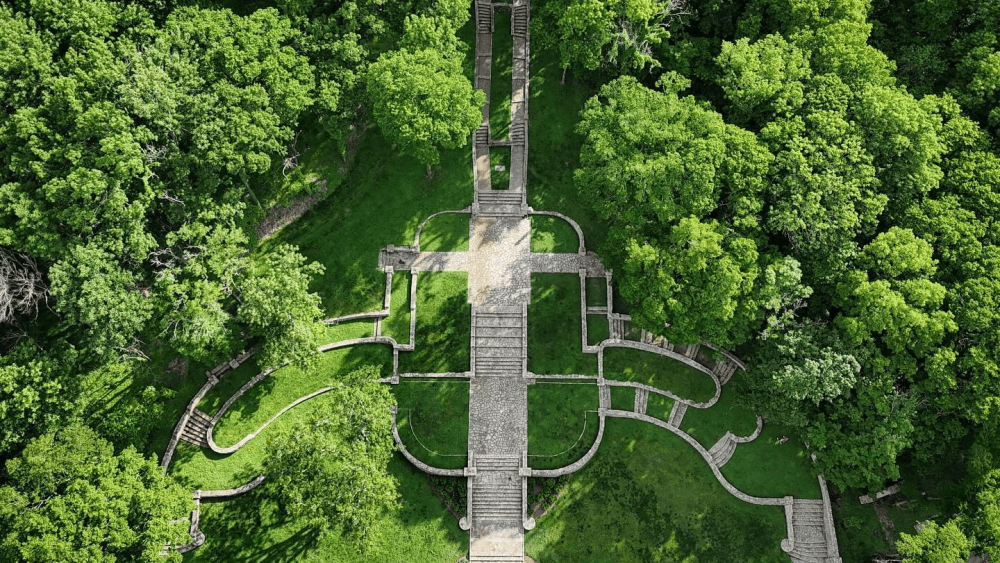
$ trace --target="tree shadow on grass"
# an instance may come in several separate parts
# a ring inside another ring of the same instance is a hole
[[[421,274],[418,284],[415,350],[400,356],[400,371],[418,373],[463,372],[468,371],[470,366],[471,308],[467,300],[467,282],[465,276],[461,276],[463,286],[460,292],[452,285],[459,282],[456,275],[454,281],[445,279],[428,282],[431,276],[454,275],[450,273]]]

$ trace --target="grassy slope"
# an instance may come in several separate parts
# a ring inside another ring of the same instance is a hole
[[[611,386],[610,388],[611,402],[611,408],[619,410],[634,410],[635,389],[630,387]]]
[[[753,412],[746,408],[737,404],[734,389],[731,382],[723,387],[719,401],[709,409],[688,409],[681,424],[683,430],[693,437],[706,448],[711,448],[727,431],[732,433],[736,436],[750,436],[756,428],[756,417]]]
[[[780,549],[780,540],[785,537],[784,517],[780,507],[760,507],[741,502],[723,489],[701,458],[692,448],[669,432],[645,423],[621,419],[610,419],[600,450],[590,464],[574,475],[567,491],[553,511],[540,519],[535,529],[526,535],[526,552],[538,561],[549,563],[584,563],[672,561],[712,563],[724,561],[788,563],[787,556]]]
[[[579,276],[575,274],[550,274],[532,273],[531,303],[528,308],[529,337],[528,350],[528,370],[538,374],[578,374],[597,375],[596,355],[583,353],[581,344],[580,291]]]
[[[542,252],[575,253],[578,249],[578,236],[570,224],[560,218],[536,215],[530,217],[531,233],[530,248],[531,252]]]
[[[330,385],[337,379],[358,368],[368,365],[380,365],[384,374],[391,374],[392,358],[391,350],[386,345],[364,345],[330,351],[321,354],[317,365],[307,370],[289,366],[280,369],[264,379],[235,401],[220,419],[214,431],[213,438],[219,446],[226,447],[234,444],[255,430],[283,408],[299,398]]]
[[[783,444],[779,444],[779,439],[787,432],[782,428],[765,424],[763,431],[758,438],[749,443],[739,445],[729,462],[721,468],[723,474],[735,487],[748,494],[765,497],[780,497],[791,494],[797,498],[821,498],[818,482],[812,473],[812,463],[803,444],[790,440]]]
[[[207,538],[203,546],[187,554],[184,560],[190,563],[287,563],[293,561],[313,563],[342,563],[364,561],[368,563],[437,563],[457,561],[468,549],[467,533],[460,530],[455,520],[430,493],[425,481],[425,477],[397,454],[389,465],[390,472],[398,480],[402,506],[398,512],[384,514],[373,528],[384,538],[374,549],[362,555],[352,546],[335,533],[319,538],[311,531],[271,510],[259,507],[250,495],[227,502],[202,503],[200,525]]]
[[[399,409],[397,425],[401,439],[412,454],[419,459],[435,467],[450,468],[460,468],[467,466],[469,410],[469,381],[425,381],[403,380],[393,387]]]
[[[610,338],[610,328],[606,315],[587,315],[588,331],[588,345],[597,345],[604,340]]]
[[[669,391],[680,397],[699,402],[707,401],[714,396],[715,386],[711,377],[678,361],[649,352],[620,348],[607,348],[604,354],[604,362],[605,377],[609,379],[639,382]]]
[[[433,372],[467,372],[470,366],[471,308],[467,301],[468,275],[464,272],[425,272],[419,274],[417,283],[416,336],[414,352],[400,353],[399,366],[400,372],[428,373]]]

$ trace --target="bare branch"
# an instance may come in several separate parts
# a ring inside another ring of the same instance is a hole
[[[0,247],[0,324],[11,322],[16,314],[33,315],[37,318],[39,302],[48,301],[49,289],[40,270],[32,257],[24,254],[11,252]]]

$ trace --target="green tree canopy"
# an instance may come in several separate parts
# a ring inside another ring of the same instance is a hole
[[[324,397],[317,399],[323,403],[308,419],[268,439],[269,456],[264,460],[265,485],[257,493],[276,502],[282,510],[318,529],[342,533],[356,542],[363,549],[389,538],[378,537],[379,529],[372,524],[388,508],[395,507],[398,497],[396,480],[389,473],[387,467],[395,449],[389,412],[395,401],[389,389],[378,382],[379,369],[366,367],[347,375]]]
[[[165,544],[180,545],[189,542],[187,517],[193,508],[190,493],[165,476],[154,459],[145,459],[131,447],[115,456],[112,446],[85,426],[71,425],[54,433],[46,434],[33,441],[20,456],[7,462],[8,484],[0,488],[0,553],[4,561],[31,563],[99,562],[108,563],[181,561],[178,552],[162,555]]]

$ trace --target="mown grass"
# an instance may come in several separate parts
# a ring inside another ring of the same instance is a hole
[[[373,365],[380,366],[383,374],[391,374],[392,354],[389,346],[369,344],[334,350],[320,354],[317,365],[306,370],[293,366],[286,366],[269,375],[235,401],[220,419],[214,430],[213,438],[220,447],[231,446],[255,430],[283,408],[299,398],[330,385],[338,379],[362,366]]]
[[[467,300],[468,278],[467,272],[425,272],[418,274],[415,334],[415,351],[400,354],[399,363],[400,372],[420,373],[467,372],[470,368],[471,308]]]
[[[390,314],[382,321],[382,335],[395,339],[399,343],[404,344],[409,342],[410,320],[410,292],[411,274],[407,271],[394,271],[391,288]]]
[[[822,497],[818,482],[812,471],[812,463],[804,444],[791,439],[782,444],[779,439],[791,431],[766,424],[759,437],[751,442],[739,445],[729,462],[721,468],[723,475],[736,487],[747,494],[764,497],[780,497],[791,495],[797,498],[817,499]]]
[[[530,251],[535,252],[560,253],[576,253],[578,249],[578,236],[572,226],[564,220],[557,217],[534,215],[530,217],[531,230]]]
[[[597,345],[610,337],[610,327],[606,315],[587,315],[588,345]]]
[[[370,337],[374,336],[374,319],[365,319],[327,326],[324,343],[334,343],[354,339]]]
[[[650,416],[664,421],[668,421],[675,402],[673,399],[656,393],[649,393],[647,403],[646,414]]]
[[[445,252],[469,251],[469,215],[462,213],[448,213],[433,218],[427,221],[421,233],[420,242],[420,250],[430,252],[436,251]]]
[[[368,563],[438,563],[456,561],[468,550],[468,533],[460,530],[455,520],[428,489],[425,476],[397,454],[389,464],[389,471],[397,480],[402,503],[399,509],[384,513],[372,524],[378,540],[373,548],[363,553],[336,532],[320,536],[294,519],[285,516],[268,504],[259,505],[256,496],[249,495],[223,502],[202,502],[199,527],[206,533],[206,543],[184,556],[187,563],[289,563],[293,561],[333,563],[355,563],[362,560]]]
[[[586,280],[586,303],[588,307],[607,307],[607,282],[605,278],[589,277]]]
[[[574,274],[531,273],[531,302],[528,308],[529,339],[528,346],[528,370],[538,374],[576,374],[597,375],[596,355],[583,353],[580,312],[580,289],[579,276]]]
[[[216,454],[210,450],[179,441],[169,472],[183,485],[192,490],[216,490],[232,488],[246,483],[261,471],[263,461],[268,454],[267,447],[268,437],[305,419],[326,401],[330,400],[330,394],[322,394],[292,409],[280,417],[238,451],[229,455]]]
[[[587,451],[596,437],[598,426],[598,418],[588,411],[595,411],[599,408],[598,388],[594,383],[541,382],[528,386],[528,442],[529,464],[532,468],[547,469],[562,467],[575,461]]]
[[[611,386],[610,388],[611,402],[611,408],[613,409],[630,411],[634,409],[635,389],[631,387]]]
[[[469,419],[469,381],[431,381],[403,379],[392,388],[398,404],[397,425],[400,438],[414,457],[434,467],[447,468],[461,468],[467,466]]]
[[[671,392],[679,397],[698,402],[709,401],[715,395],[715,384],[710,376],[679,361],[650,352],[626,348],[606,348],[604,352],[604,378],[622,381],[632,381],[642,383]]]
[[[723,489],[700,456],[690,446],[668,431],[643,422],[609,418],[601,446],[593,460],[573,476],[563,497],[526,537],[526,553],[538,561],[549,563],[647,563],[651,561],[703,562],[736,561],[743,563],[787,563],[789,557],[780,550],[780,542],[785,536],[784,514],[780,507],[757,506],[742,502]]]
[[[496,190],[508,190],[510,186],[511,152],[511,148],[504,146],[498,146],[489,148],[490,166],[490,179],[491,189]],[[498,165],[503,169],[497,169]]]
[[[494,32],[492,38],[492,50],[489,121],[492,139],[506,139],[509,134],[511,118],[512,73],[513,57],[513,38],[511,32],[511,14],[510,10],[499,9],[494,11]]]
[[[731,380],[723,389],[718,402],[709,409],[688,408],[680,427],[706,448],[711,448],[727,431],[738,437],[751,435],[756,428],[756,415],[749,409],[738,404],[736,400],[736,393]]]
[[[581,227],[585,235],[587,248],[599,251],[607,231],[607,224],[590,211],[581,200],[573,181],[573,172],[579,165],[579,156],[583,138],[574,131],[585,101],[595,94],[597,86],[578,81],[573,73],[569,74],[565,84],[560,84],[562,70],[559,65],[558,50],[532,49],[529,78],[530,113],[527,194],[529,205],[537,210],[558,211],[574,219]]]

